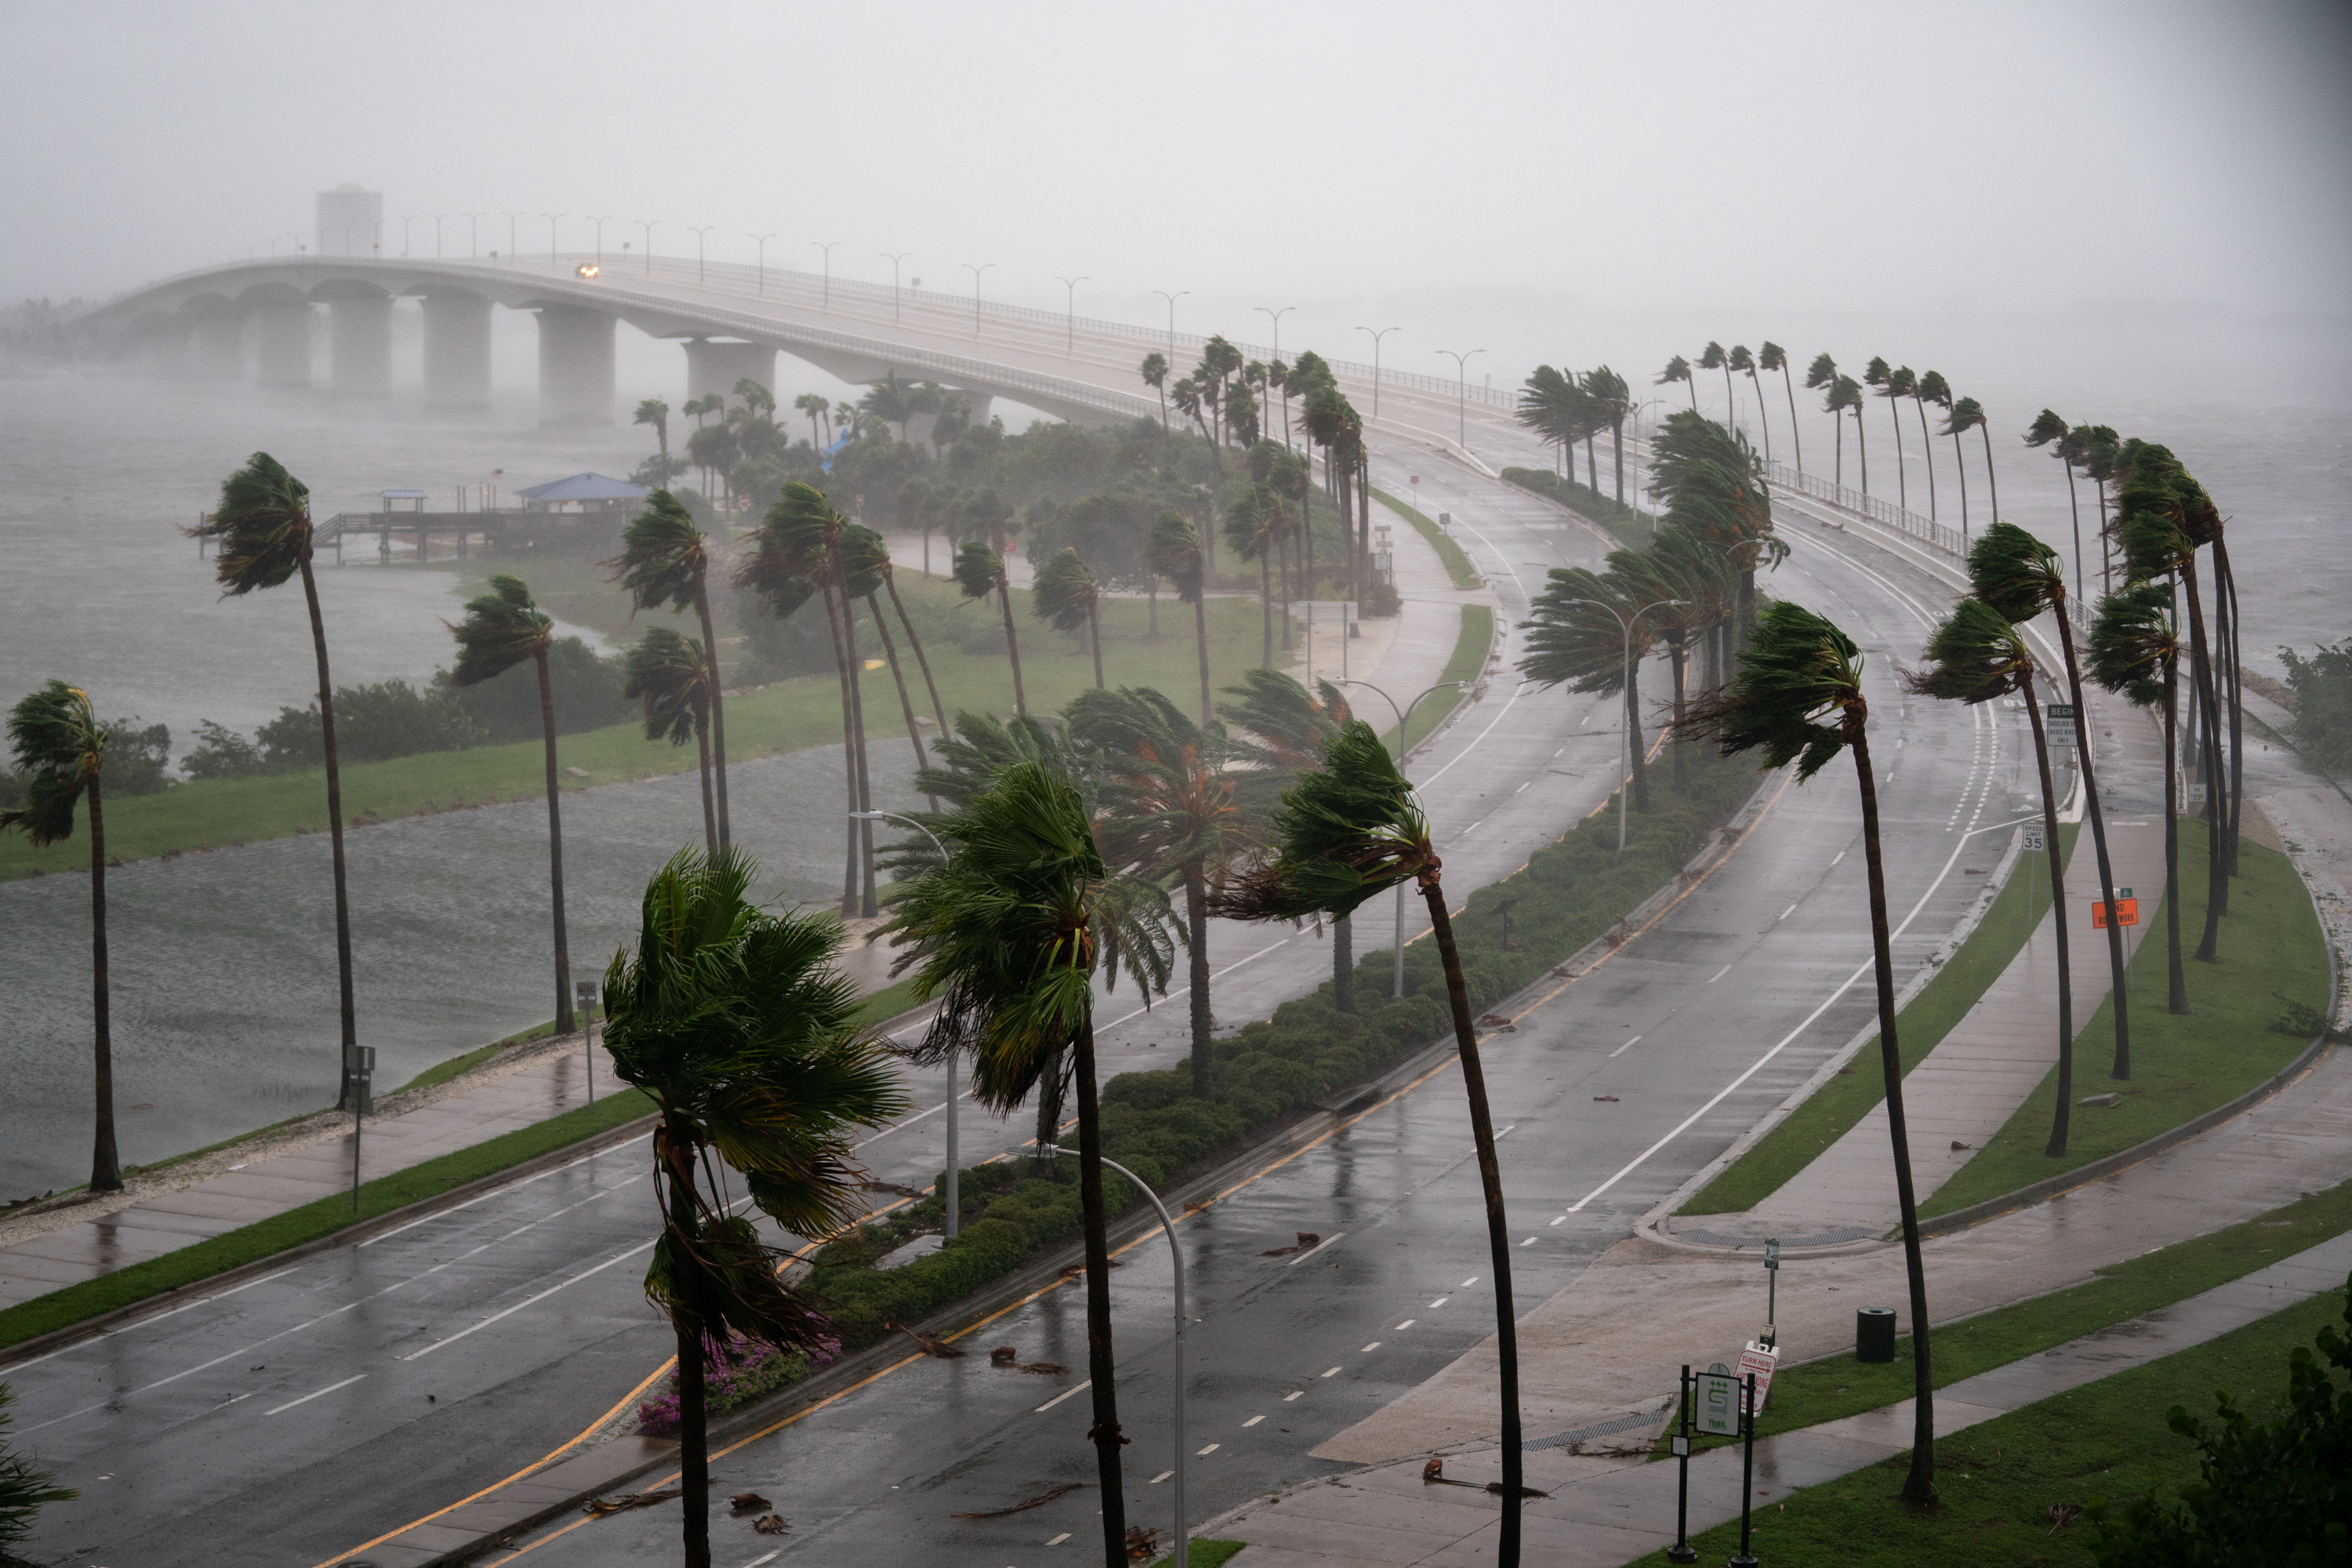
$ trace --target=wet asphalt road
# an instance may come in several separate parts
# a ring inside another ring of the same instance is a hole
[[[19,1437],[84,1499],[46,1513],[32,1557],[58,1563],[316,1563],[489,1485],[573,1436],[662,1362],[667,1341],[637,1288],[653,1219],[635,1143],[51,1359],[13,1368]],[[1867,940],[1850,776],[1782,791],[1733,860],[1649,932],[1486,1049],[1513,1221],[1529,1239],[1513,1257],[1521,1309],[1563,1287],[1641,1213],[1775,1105],[1868,1017]],[[1307,1451],[1445,1364],[1492,1330],[1493,1300],[1458,1075],[1452,1068],[1180,1227],[1193,1287],[1190,1440],[1192,1517],[1204,1519],[1271,1485],[1332,1469]],[[793,1521],[790,1555],[848,1563],[1029,1563],[1096,1518],[1086,1491],[1002,1521],[951,1521],[1092,1474],[1085,1395],[1038,1409],[1077,1382],[1003,1373],[974,1358],[918,1362],[719,1462],[721,1490],[760,1489]],[[1905,719],[1889,653],[1913,658],[1946,591],[1867,546],[1789,521],[1797,554],[1774,587],[1836,616],[1869,650],[1887,827],[1898,965],[1912,968],[1973,899],[2000,840],[1961,835],[2013,817],[2014,744],[1988,715],[1919,705]],[[1503,677],[1415,764],[1454,887],[1499,878],[1607,795],[1613,702],[1519,690]],[[1131,1518],[1164,1524],[1170,1448],[1166,1243],[1155,1237],[1129,1251],[1117,1281]],[[1592,536],[1526,499],[1446,471],[1423,473],[1423,510],[1449,510],[1513,622],[1549,563],[1594,562]],[[1315,935],[1219,927],[1213,936],[1220,1019],[1257,1017],[1328,973],[1328,951]],[[674,1506],[527,1540],[522,1552],[550,1564],[656,1561],[675,1549]],[[1085,1360],[1081,1297],[1057,1289],[985,1330],[979,1342],[1076,1366]],[[1105,1027],[1106,1072],[1174,1063],[1183,1029],[1181,1002]],[[934,1110],[882,1135],[864,1152],[879,1179],[920,1185],[940,1168],[942,1120]],[[721,1510],[719,1563],[749,1563],[774,1545]],[[1019,1142],[1024,1130],[966,1115],[966,1160]],[[1261,1258],[1304,1228],[1334,1239],[1306,1259]],[[1118,1020],[1136,1005],[1124,990],[1102,1015]],[[1359,950],[1385,945],[1366,919]]]

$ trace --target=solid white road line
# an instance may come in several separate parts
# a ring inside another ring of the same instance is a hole
[[[654,1247],[656,1240],[649,1240],[569,1278],[472,1325],[408,1355],[395,1358],[404,1362],[413,1362],[505,1319],[562,1290]]]
[[[1608,1055],[1612,1058],[1629,1048],[1642,1038],[1642,1035],[1634,1035]]]
[[[344,1380],[263,1412],[264,1415],[273,1415],[364,1380],[369,1374],[362,1373]]]
[[[1335,1245],[1346,1236],[1346,1232],[1339,1232],[1323,1240],[1307,1251],[1291,1259],[1285,1267],[1295,1267],[1326,1248]]]
[[[1042,1413],[1091,1386],[1091,1378],[1075,1386],[1037,1407],[1034,1413]]]

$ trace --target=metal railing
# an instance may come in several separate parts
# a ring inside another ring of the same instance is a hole
[[[1968,544],[1963,533],[1876,498],[1776,462],[1766,465],[1765,475],[1770,484],[1823,500],[1920,541],[1957,560],[1964,559]]]

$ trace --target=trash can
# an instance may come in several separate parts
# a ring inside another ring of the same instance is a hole
[[[1883,1307],[1865,1307],[1857,1310],[1856,1350],[1858,1361],[1866,1363],[1883,1363],[1894,1362],[1895,1353],[1895,1311]]]

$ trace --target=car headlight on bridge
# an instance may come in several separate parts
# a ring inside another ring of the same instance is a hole
[[[575,269],[576,276],[583,279],[593,279],[599,276],[602,268],[595,262],[585,262],[578,265]]]

